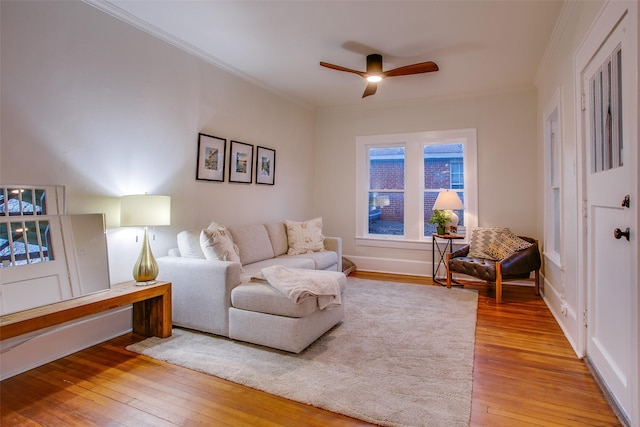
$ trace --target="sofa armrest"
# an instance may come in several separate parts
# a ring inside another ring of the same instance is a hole
[[[337,253],[337,271],[342,271],[342,239],[339,237],[325,237],[324,244],[325,249],[329,251],[333,251]]]
[[[158,279],[172,283],[172,304],[173,324],[221,335],[228,336],[228,309],[231,305],[231,290],[240,284],[241,267],[239,263],[223,261],[167,256],[157,258],[159,269]]]

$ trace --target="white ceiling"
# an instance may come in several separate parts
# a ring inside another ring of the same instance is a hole
[[[377,103],[402,100],[453,96],[531,86],[563,4],[562,0],[444,1],[179,1],[86,0],[96,6],[255,83],[307,105],[318,107]],[[319,60],[364,71],[368,53],[382,53],[384,70],[425,61],[436,61],[441,71],[427,74],[389,78],[380,83],[376,95],[361,99],[366,83],[360,76],[320,67]]]

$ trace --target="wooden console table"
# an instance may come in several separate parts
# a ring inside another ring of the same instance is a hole
[[[113,285],[110,290],[23,311],[0,316],[0,341],[34,331],[119,307],[133,304],[133,331],[144,336],[156,336],[162,338],[171,337],[172,329],[171,282],[158,282],[152,285],[136,286],[134,281]]]

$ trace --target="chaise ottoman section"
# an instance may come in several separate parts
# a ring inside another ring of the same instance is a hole
[[[344,318],[344,306],[340,305],[330,309],[320,310],[316,298],[308,298],[297,304],[266,282],[256,281],[237,286],[231,293],[232,307],[229,308],[229,338],[274,348],[294,353],[298,353],[303,350]],[[342,272],[326,271],[314,271],[319,277],[330,277],[338,281],[342,293],[346,288],[346,277]]]

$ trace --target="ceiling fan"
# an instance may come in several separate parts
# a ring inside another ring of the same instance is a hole
[[[387,71],[382,71],[382,55],[378,54],[370,54],[366,56],[367,64],[366,71],[364,72],[324,62],[320,62],[321,66],[340,71],[353,73],[359,75],[367,80],[367,86],[363,94],[362,98],[375,94],[377,89],[377,83],[384,78],[432,72],[439,70],[438,65],[431,61],[413,64],[397,68]]]

